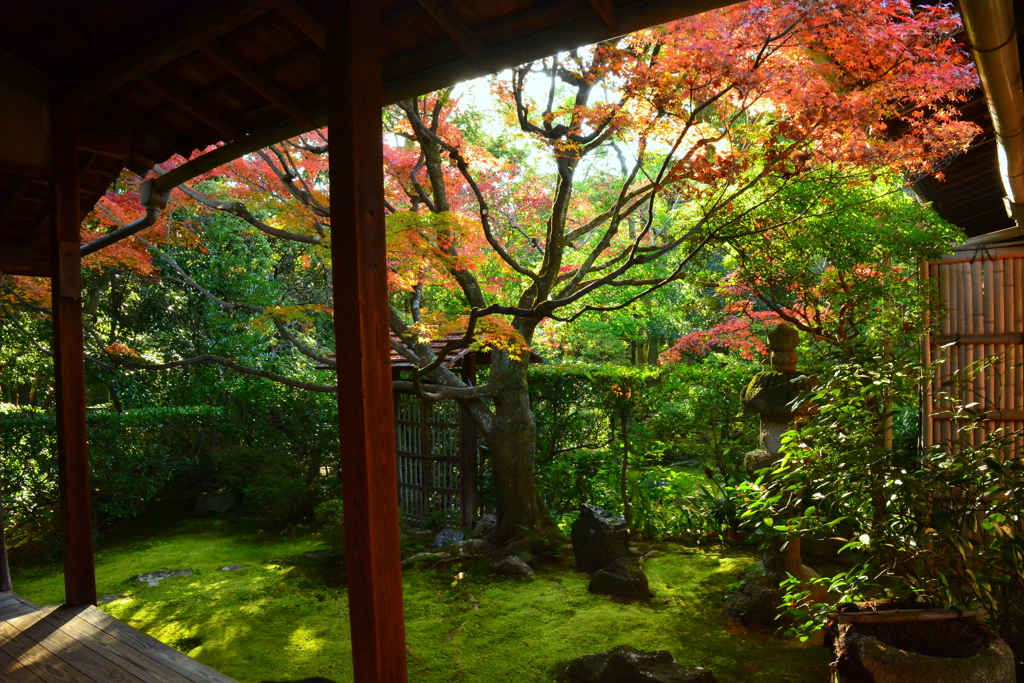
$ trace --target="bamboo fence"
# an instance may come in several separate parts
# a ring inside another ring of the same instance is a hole
[[[982,427],[970,436],[976,445],[996,429],[1017,433],[1012,451],[1015,456],[1024,455],[1024,367],[1024,242],[1007,246],[959,251],[922,265],[921,277],[937,283],[935,290],[945,313],[922,342],[926,362],[941,362],[923,400],[922,445],[949,444],[958,439],[965,422],[952,415],[950,395],[983,417]]]

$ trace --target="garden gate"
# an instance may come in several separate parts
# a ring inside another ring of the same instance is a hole
[[[955,441],[962,425],[950,412],[943,395],[953,396],[981,412],[984,418],[982,428],[971,436],[976,444],[995,429],[1018,433],[1014,441],[1014,453],[1024,455],[1024,376],[1024,242],[996,247],[983,246],[959,251],[927,264],[921,272],[926,281],[937,281],[940,300],[947,311],[936,331],[926,336],[924,343],[925,360],[930,362],[942,359],[930,391],[926,392],[922,428],[922,445],[927,446]],[[975,373],[964,381],[954,381],[958,374],[976,368]],[[980,363],[985,359],[992,359],[990,365]]]
[[[396,391],[394,395],[396,450],[398,471],[399,505],[406,519],[418,522],[430,520],[443,525],[472,527],[476,518],[476,430],[471,417],[454,401],[428,402],[411,393]]]

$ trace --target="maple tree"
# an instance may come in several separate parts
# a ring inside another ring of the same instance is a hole
[[[411,284],[407,310],[392,310],[392,327],[406,343],[410,358],[431,359],[421,343],[431,322],[424,314],[424,290],[448,287],[461,305],[459,327],[493,315],[507,315],[523,344],[530,344],[542,320],[574,321],[586,313],[620,309],[689,274],[689,269],[710,246],[774,235],[806,218],[843,212],[844,203],[822,204],[852,184],[868,184],[881,169],[891,169],[912,178],[965,147],[977,129],[959,120],[950,104],[976,83],[963,54],[950,38],[959,23],[946,7],[913,10],[907,3],[852,1],[808,3],[750,2],[521,67],[493,85],[524,136],[549,153],[555,170],[529,203],[491,189],[502,172],[501,157],[466,140],[452,125],[445,93],[403,104],[398,134],[409,140],[400,163],[390,164],[392,206],[417,215],[472,211],[495,258],[483,269],[472,260],[481,247],[453,229],[438,235],[435,263],[443,267]],[[533,485],[534,425],[528,402],[526,364],[514,343],[493,349],[490,379],[484,387],[465,387],[454,377],[435,372],[435,380],[461,391],[460,398],[488,395],[494,407],[475,406],[484,433],[489,436],[497,481],[500,536],[512,536],[517,528],[541,529],[546,521]],[[587,161],[610,147],[621,160],[621,171]],[[547,82],[543,90],[529,86],[534,79]]]
[[[723,248],[718,272],[702,274],[719,315],[713,324],[681,336],[661,358],[665,363],[699,358],[713,351],[735,351],[747,359],[766,356],[765,334],[773,325],[784,322],[792,325],[825,354],[848,359],[867,349],[906,344],[916,348],[927,311],[934,298],[916,276],[920,261],[936,258],[964,239],[959,229],[938,217],[896,178],[886,177],[860,187],[843,188],[842,197],[824,197],[822,204],[858,201],[840,214],[806,218],[773,231],[740,239]]]
[[[569,323],[589,314],[620,310],[688,276],[710,247],[763,237],[767,245],[804,218],[842,213],[845,203],[822,204],[851,184],[867,184],[883,168],[915,179],[965,147],[977,130],[959,119],[954,105],[977,81],[961,48],[951,39],[960,22],[948,7],[915,8],[893,0],[830,0],[804,2],[752,1],[524,65],[491,80],[499,114],[508,122],[502,135],[490,134],[450,89],[385,110],[387,223],[394,349],[421,368],[406,386],[430,400],[458,399],[468,408],[488,443],[496,480],[498,539],[551,528],[534,483],[536,431],[527,388],[527,352],[544,320]],[[316,131],[230,163],[178,189],[165,222],[125,244],[140,260],[120,267],[186,290],[246,331],[245,344],[221,338],[194,356],[167,349],[202,346],[187,339],[141,349],[109,333],[100,361],[111,367],[169,367],[209,362],[313,391],[347,391],[315,379],[310,364],[334,365],[328,351],[345,347],[330,331],[330,209],[327,199],[329,137]],[[483,384],[470,386],[445,367],[443,355],[465,345],[491,351],[491,364]],[[217,261],[200,265],[214,229],[228,221],[259,256],[251,262],[221,246]],[[116,191],[102,202],[94,219],[99,228],[128,221],[132,214]],[[436,357],[425,341],[453,332],[463,333]]]

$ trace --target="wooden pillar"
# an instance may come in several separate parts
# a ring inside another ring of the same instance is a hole
[[[476,521],[478,502],[478,486],[477,482],[478,466],[478,438],[476,424],[469,410],[460,404],[460,452],[461,456],[460,473],[460,489],[462,518],[461,522],[463,526],[471,529]],[[470,385],[476,385],[476,353],[468,353],[461,369],[463,381]]]
[[[53,178],[51,185],[52,204],[51,219],[52,267],[51,280],[59,484],[66,601],[71,606],[95,604],[96,597],[86,420],[80,253],[79,152],[77,138],[77,113],[72,107],[54,102],[52,117]]]
[[[390,363],[383,190],[382,87],[380,55],[379,0],[331,3],[325,27],[327,35],[328,122],[330,131],[330,185],[335,332],[337,341],[338,410],[349,601],[355,683],[406,683],[407,673],[400,556],[396,464]]]

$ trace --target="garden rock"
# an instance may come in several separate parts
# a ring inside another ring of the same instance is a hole
[[[489,544],[485,539],[477,538],[473,538],[471,539],[466,539],[452,544],[452,548],[457,548],[461,551],[472,552],[485,550]]]
[[[463,540],[465,535],[460,531],[455,529],[443,529],[435,535],[431,547],[434,548],[439,548],[449,546]]]
[[[638,564],[625,558],[619,558],[609,565],[595,572],[590,581],[589,590],[593,593],[634,600],[647,600],[652,597],[647,578]]]
[[[216,493],[206,494],[198,498],[195,508],[195,512],[224,513],[233,511],[237,506],[237,497],[234,493],[226,491],[221,491]]]
[[[333,554],[332,551],[326,550],[319,550],[315,551],[309,551],[304,553],[303,556],[312,559],[320,559],[328,556]]]
[[[532,576],[535,572],[527,563],[517,556],[511,555],[500,559],[494,566],[496,571],[501,574],[510,575]]]
[[[679,665],[668,651],[660,651],[644,652],[628,646],[619,646],[605,653],[584,656],[571,662],[566,669],[566,675],[572,683],[716,683],[716,679],[711,672],[699,667],[688,667]]]
[[[765,573],[760,569],[746,574],[747,578],[736,592],[728,598],[723,609],[723,615],[729,620],[750,628],[775,628],[779,626],[777,619],[782,594],[774,575]]]
[[[97,603],[102,604],[113,602],[127,597],[127,595],[121,594],[104,594],[97,596]]]
[[[221,567],[221,571],[226,571],[233,572],[238,571],[244,568],[244,565],[238,564],[232,564]]]
[[[600,508],[589,504],[582,504],[579,517],[572,525],[571,536],[576,568],[585,571],[595,571],[607,566],[617,559],[630,557],[629,536],[624,516],[611,516]]]
[[[761,449],[756,449],[745,454],[744,459],[744,467],[747,472],[752,475],[763,469],[773,466],[778,458],[778,456]]]
[[[193,571],[188,569],[180,570],[174,570],[165,569],[152,572],[140,574],[135,577],[136,581],[145,583],[151,587],[158,586],[161,581],[166,579],[180,577],[189,577],[193,575]]]
[[[497,527],[497,519],[495,515],[483,515],[477,522],[473,528],[471,535],[477,538],[481,538],[492,532]]]

